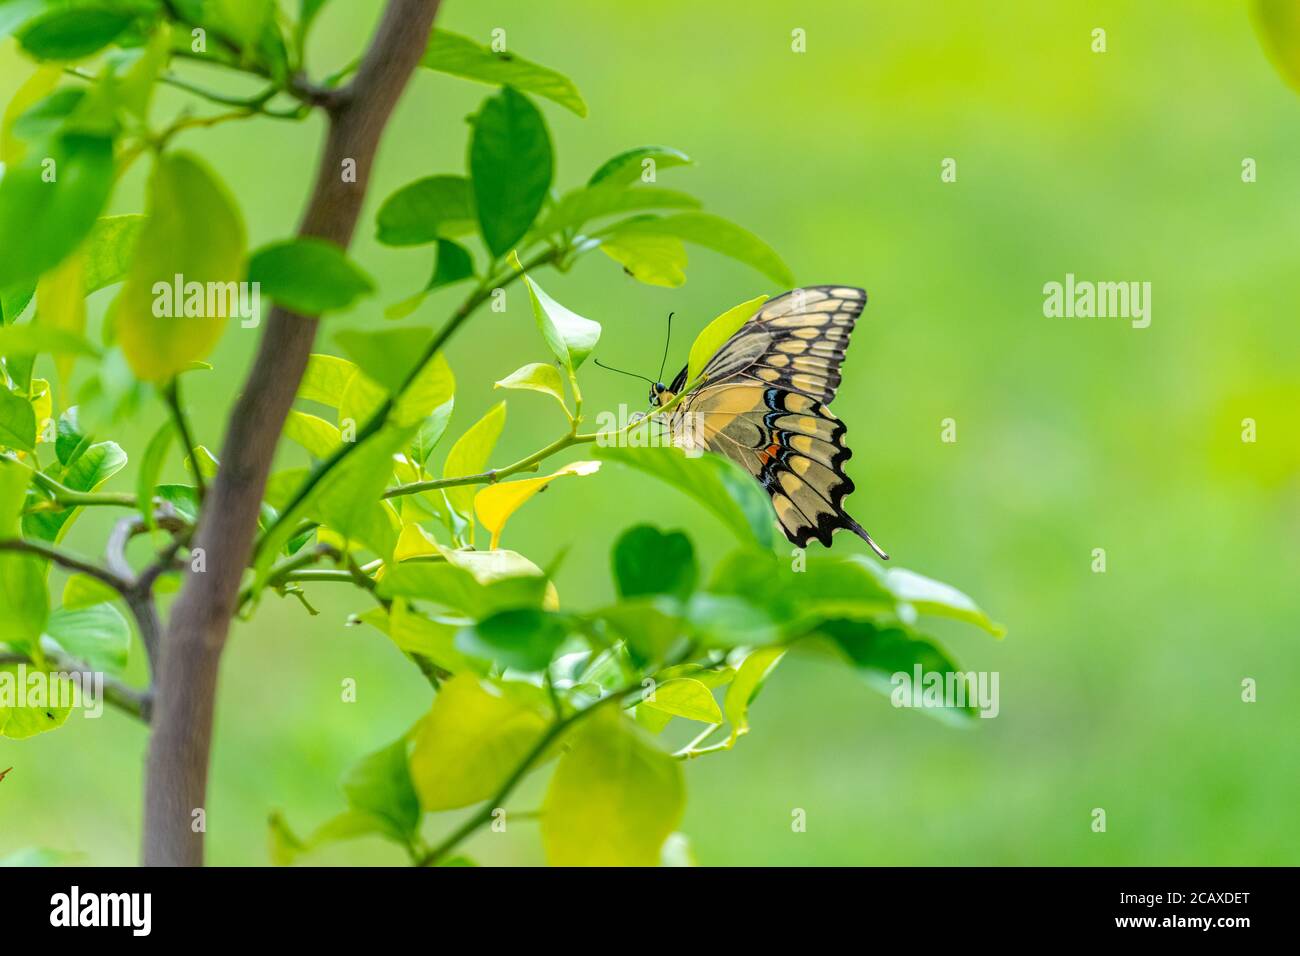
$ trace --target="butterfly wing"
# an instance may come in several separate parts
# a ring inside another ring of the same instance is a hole
[[[814,537],[829,548],[833,531],[845,527],[861,537],[884,559],[888,557],[840,505],[855,487],[842,468],[852,453],[845,443],[845,426],[827,407],[841,381],[840,368],[851,331],[867,300],[864,290],[834,286],[818,286],[793,291],[768,302],[710,359],[703,372],[706,383],[688,396],[674,417],[674,432],[687,444],[698,444],[739,462],[769,493],[784,533],[800,548]]]

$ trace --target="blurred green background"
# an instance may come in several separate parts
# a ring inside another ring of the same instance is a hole
[[[1299,725],[1300,335],[1296,328],[1300,221],[1300,102],[1271,68],[1239,4],[828,2],[804,11],[771,0],[701,4],[478,3],[446,0],[438,23],[484,42],[501,26],[513,51],[572,75],[592,108],[585,121],[547,103],[561,189],[581,184],[610,154],[649,142],[679,147],[697,164],[660,174],[770,241],[804,283],[854,283],[870,290],[834,410],[848,422],[857,490],[848,507],[899,564],[962,587],[1010,630],[1002,643],[961,627],[932,629],[965,668],[1001,672],[1001,715],[966,732],[891,706],[847,671],[812,657],[788,657],[752,710],[753,731],[733,752],[689,764],[686,832],[701,864],[1300,864],[1295,734]],[[343,807],[337,778],[356,757],[399,736],[429,703],[426,682],[375,630],[343,626],[362,598],[316,585],[319,618],[274,595],[231,637],[222,672],[208,811],[208,858],[214,864],[266,864],[266,814],[277,807],[303,832]],[[77,852],[90,864],[130,864],[137,858],[144,728],[113,712],[27,741],[0,744],[0,855],[31,845]],[[734,543],[708,512],[663,486],[611,466],[595,478],[558,483],[513,519],[504,542],[543,564],[569,549],[557,581],[562,601],[592,607],[609,596],[608,548],[621,529],[642,520],[690,530],[709,565]],[[321,330],[383,325],[382,307],[423,285],[432,253],[375,244],[373,214],[390,191],[422,175],[463,170],[468,115],[491,89],[427,71],[417,75],[388,129],[353,253],[383,292]],[[652,374],[670,309],[679,317],[670,371],[683,365],[691,335],[721,310],[773,287],[754,271],[695,249],[683,289],[641,287],[598,252],[566,276],[538,275],[554,297],[605,325],[598,357]],[[183,134],[177,145],[203,154],[238,194],[254,245],[291,234],[311,183],[322,124],[261,121]],[[459,382],[454,434],[503,396],[490,382],[546,353],[518,287],[505,314],[480,313],[448,353]],[[1041,286],[1070,272],[1082,279],[1152,282],[1152,326],[1139,331],[1120,319],[1044,319]],[[201,442],[218,449],[225,410],[245,373],[257,334],[231,326],[205,377],[191,376],[188,399]],[[321,14],[310,55],[318,75],[346,61],[371,30],[380,2],[336,2]],[[558,434],[563,424],[549,398],[515,392],[496,461],[512,461]],[[467,848],[482,863],[540,863],[536,824],[522,821]],[[582,378],[590,409],[643,408],[645,385],[591,368]],[[400,850],[365,839],[308,858],[328,864],[403,863]],[[9,40],[0,46],[0,96],[6,101],[30,70]],[[87,513],[67,545],[97,554],[112,516]],[[118,439],[137,458],[163,413],[151,405]],[[143,163],[116,190],[112,212],[140,212]],[[407,321],[434,327],[464,292],[437,294]],[[358,703],[339,703],[342,678],[358,679]],[[167,90],[155,115],[171,116],[185,100]],[[958,182],[940,183],[943,158],[957,159]],[[1242,158],[1258,161],[1258,183],[1241,182]],[[1258,443],[1241,442],[1242,418],[1258,421]],[[1258,680],[1258,703],[1241,702],[1241,681]],[[1091,53],[1093,28],[1107,29],[1108,52]],[[958,442],[940,442],[942,419],[956,419]],[[792,29],[806,30],[807,53],[790,52]],[[791,832],[792,809],[807,811],[807,832]],[[1092,573],[1093,548],[1107,550],[1107,572]],[[1089,827],[1096,807],[1107,810],[1107,833]],[[536,806],[537,780],[516,808]],[[107,487],[131,489],[131,468]],[[841,535],[836,548],[866,550]]]

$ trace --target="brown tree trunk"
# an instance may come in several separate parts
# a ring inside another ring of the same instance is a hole
[[[218,667],[253,542],[262,497],[277,441],[302,377],[315,336],[317,320],[276,308],[271,311],[250,375],[230,417],[219,470],[205,501],[192,547],[205,551],[206,572],[189,574],[174,606],[162,647],[145,784],[143,859],[144,865],[203,865],[203,833],[195,823],[196,811],[204,808]],[[357,222],[379,139],[393,108],[424,51],[440,0],[391,0],[351,85],[326,99],[330,125],[314,189],[298,234],[323,238],[347,248]],[[355,165],[355,182],[344,181],[345,160]]]

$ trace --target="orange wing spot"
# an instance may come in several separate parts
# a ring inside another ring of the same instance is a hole
[[[774,458],[776,457],[780,450],[780,446],[776,443],[772,443],[757,454],[761,463],[765,465]]]

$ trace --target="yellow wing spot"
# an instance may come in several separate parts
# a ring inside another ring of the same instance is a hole
[[[779,372],[771,368],[759,368],[756,373],[762,380],[769,383],[777,381],[779,377]]]
[[[803,515],[794,506],[790,499],[779,493],[773,493],[771,497],[772,503],[782,524],[786,527],[794,530],[807,523]]]
[[[807,396],[796,393],[787,393],[785,397],[785,406],[786,410],[796,413],[803,413],[812,409],[815,403],[812,399]]]
[[[787,462],[788,466],[800,477],[804,477],[812,466],[813,462],[810,459],[798,456],[791,456]]]
[[[806,454],[811,453],[813,446],[813,438],[806,435],[792,435],[789,440],[789,445],[797,451]]]
[[[787,339],[778,344],[777,348],[781,351],[790,354],[799,354],[805,351],[808,347],[807,342],[797,339]]]
[[[829,357],[817,355],[802,355],[794,358],[792,364],[793,368],[800,371],[825,374],[829,368]]]
[[[797,494],[806,487],[804,481],[790,472],[786,471],[781,473],[780,478],[780,482],[781,486],[792,499]]]
[[[820,307],[826,303],[817,303],[816,311],[784,316],[772,321],[771,326],[775,328],[801,328],[805,326],[819,326],[825,324],[829,318]]]
[[[797,338],[805,340],[809,340],[817,338],[820,334],[820,329],[812,327],[801,327],[793,331],[792,335]]]
[[[824,393],[827,388],[826,379],[820,376],[801,372],[792,376],[791,383],[794,388],[806,392],[819,395]]]
[[[790,360],[789,356],[781,353],[774,353],[766,358],[768,364],[774,367],[781,368],[785,367],[789,364]]]
[[[831,295],[856,302],[862,300],[864,296],[863,290],[854,288],[842,287],[831,290]]]

